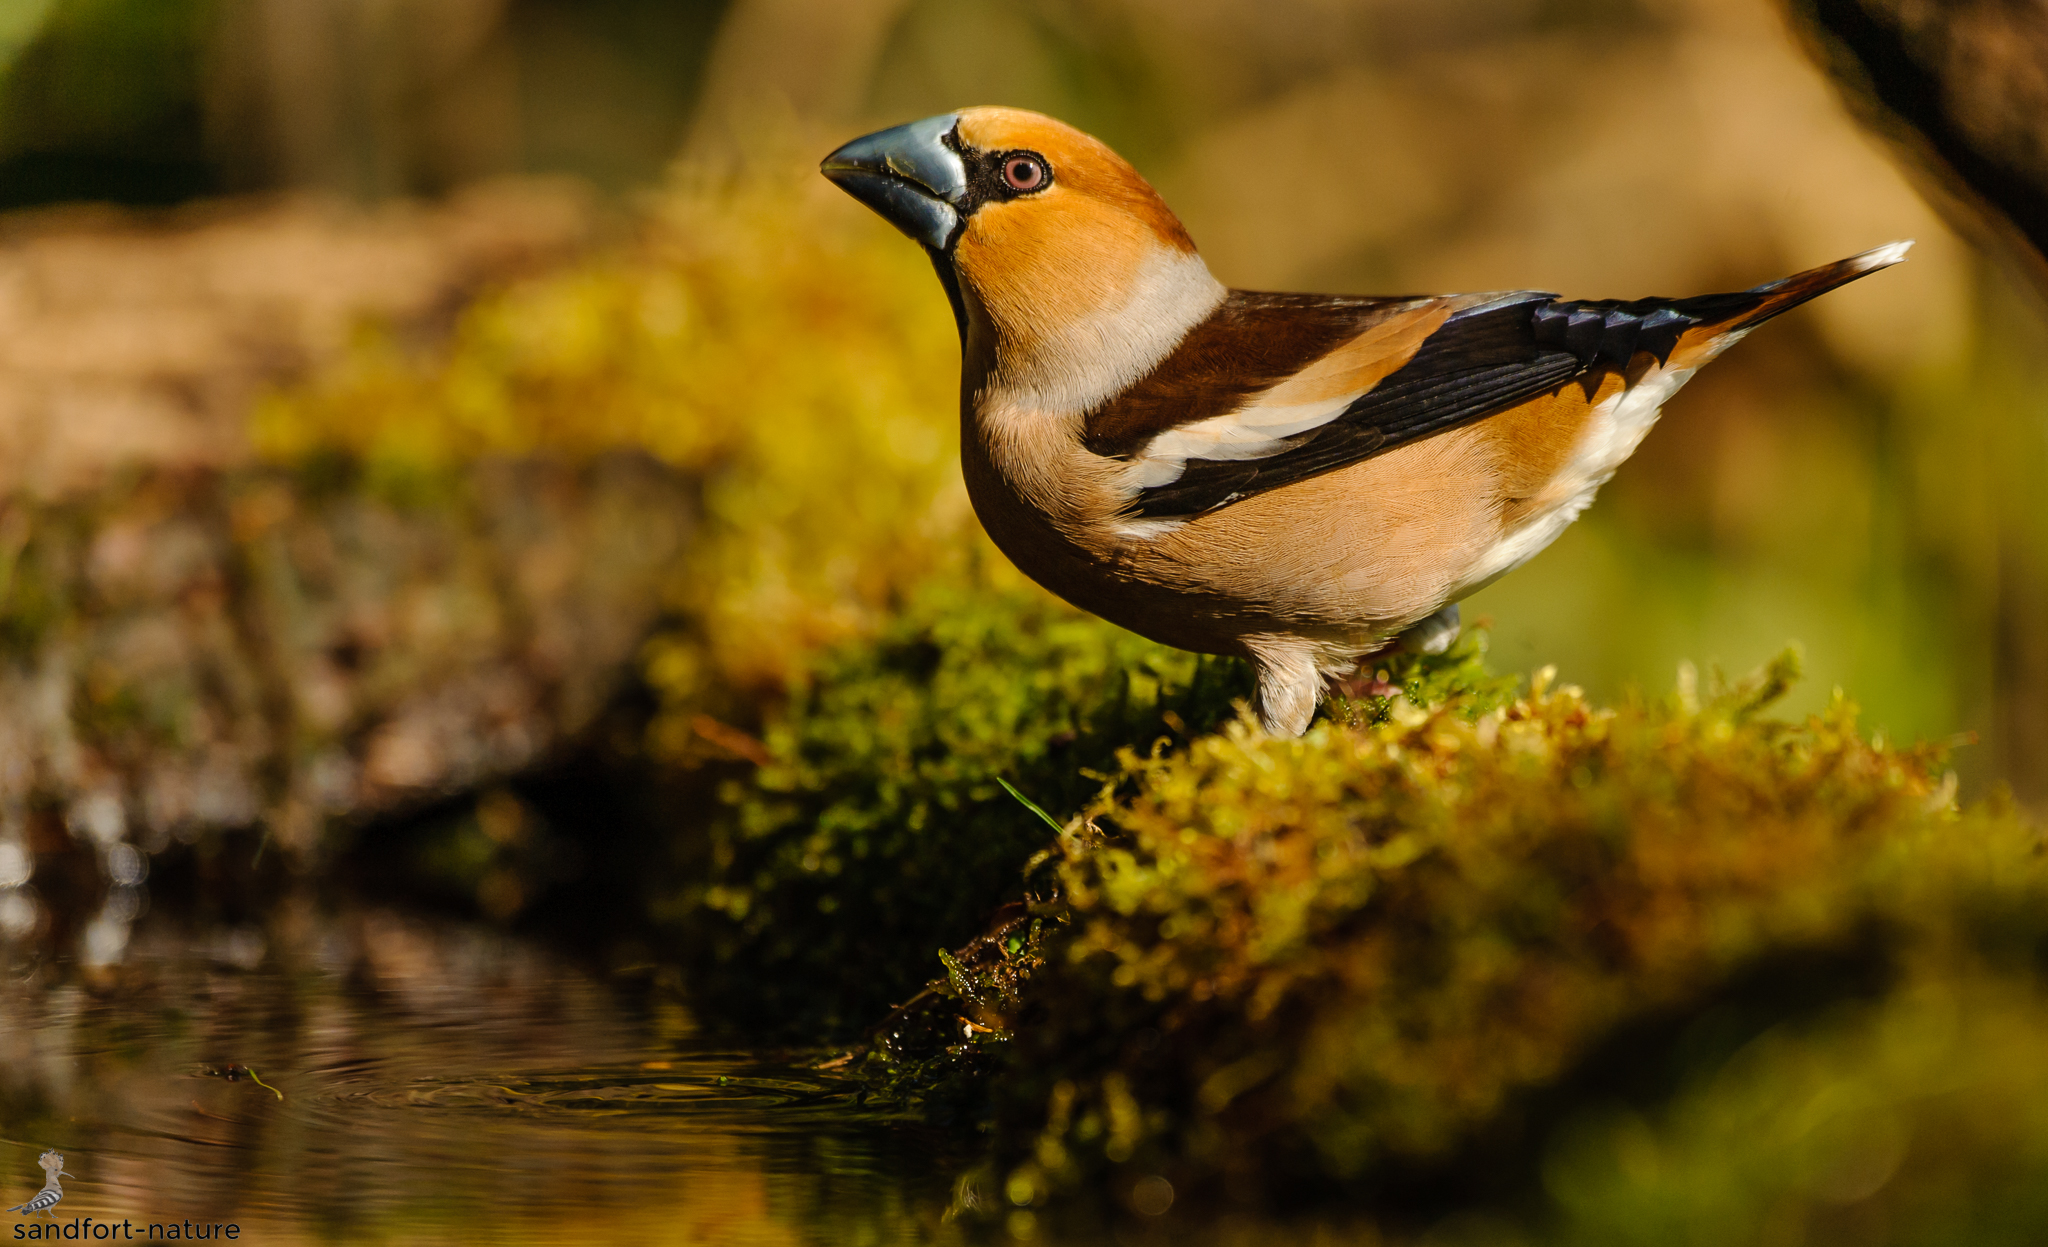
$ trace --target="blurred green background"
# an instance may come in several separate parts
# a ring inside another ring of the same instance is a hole
[[[686,171],[746,169],[793,205],[787,228],[840,230],[866,248],[903,247],[853,205],[820,198],[810,159],[862,130],[978,101],[1037,107],[1096,133],[1139,164],[1181,214],[1219,278],[1241,287],[1391,292],[1530,287],[1595,298],[1739,288],[1902,236],[1920,240],[1909,264],[1796,312],[1748,341],[1682,392],[1643,449],[1555,548],[1467,605],[1495,628],[1495,662],[1518,670],[1551,663],[1598,698],[1667,685],[1681,660],[1746,670],[1792,639],[1805,645],[1810,675],[1792,708],[1814,708],[1839,684],[1865,704],[1867,725],[1899,737],[1978,736],[1957,758],[1969,792],[2003,779],[2032,804],[2048,795],[2048,384],[2039,303],[1938,220],[1875,141],[1857,130],[1766,0],[1281,0],[1255,7],[1221,0],[731,0],[0,0],[0,205],[18,209],[82,199],[157,206],[245,193],[314,192],[368,203],[447,195],[485,179],[561,174],[597,188],[600,219],[633,219],[646,192]],[[950,368],[944,299],[909,263],[885,272],[914,287],[873,296],[912,309],[890,324],[919,368]],[[906,393],[916,423],[950,439],[949,377]],[[807,366],[794,344],[782,369]]]

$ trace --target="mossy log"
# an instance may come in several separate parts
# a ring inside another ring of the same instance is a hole
[[[348,478],[345,466],[147,474],[93,497],[0,503],[0,705],[0,811],[37,853],[134,841],[147,851],[223,829],[260,827],[289,854],[317,854],[329,825],[384,813],[523,770],[590,723],[621,681],[661,606],[661,589],[686,545],[691,513],[688,481],[643,457],[617,454],[576,467],[530,461],[486,461],[404,498]]]

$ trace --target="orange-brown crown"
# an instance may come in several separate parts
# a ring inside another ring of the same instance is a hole
[[[1053,185],[1040,195],[1013,201],[1009,204],[1040,204],[1078,214],[1070,201],[1083,200],[1086,208],[1119,213],[1144,226],[1160,243],[1183,252],[1193,252],[1196,246],[1179,220],[1137,170],[1103,142],[1045,114],[995,105],[961,109],[958,125],[959,139],[978,150],[989,153],[1013,150],[1033,151],[1045,158],[1053,170]]]

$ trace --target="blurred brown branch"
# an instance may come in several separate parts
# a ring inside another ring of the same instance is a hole
[[[1795,29],[1864,122],[1893,140],[1934,183],[1932,197],[1953,222],[2009,251],[2036,286],[2048,292],[2048,8],[2021,0],[1783,0]]]

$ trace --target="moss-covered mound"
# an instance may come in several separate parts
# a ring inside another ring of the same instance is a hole
[[[1018,581],[1009,569],[984,563],[958,579],[937,578],[914,590],[879,635],[822,650],[792,681],[789,702],[772,712],[760,742],[732,741],[760,765],[725,787],[705,838],[683,837],[677,886],[655,904],[690,965],[692,993],[717,1024],[813,1038],[871,1024],[938,972],[933,950],[953,949],[1009,918],[990,916],[1007,903],[1058,893],[1046,860],[1055,837],[1044,810],[1073,811],[1136,789],[1122,754],[1168,757],[1235,718],[1252,689],[1246,664],[1170,650],[1077,611]],[[1442,656],[1399,655],[1379,669],[1417,705],[1454,701],[1459,714],[1474,715],[1505,700],[1519,681],[1486,670],[1484,634],[1475,631]],[[1392,702],[1372,697],[1330,707],[1344,721],[1383,721]]]
[[[1054,838],[1042,818],[1003,790],[1003,780],[1050,809],[1076,810],[1094,798],[1123,748],[1182,742],[1228,717],[1250,690],[1246,668],[1161,647],[1064,607],[1038,592],[972,578],[917,591],[877,638],[823,651],[764,733],[756,772],[726,786],[705,845],[688,838],[684,887],[658,906],[695,971],[690,982],[707,1015],[722,1024],[813,1037],[871,1024],[934,973],[933,951],[959,946],[980,932],[998,906],[1024,895],[1024,865]]]
[[[1319,724],[1303,741],[1271,741],[1237,725],[1168,756],[1124,756],[1129,795],[1105,799],[1063,842],[1058,873],[1066,922],[1024,990],[998,1091],[998,1177],[981,1198],[1024,1207],[1076,1190],[1121,1194],[1157,1213],[1164,1191],[1268,1208],[1304,1192],[1343,1197],[1397,1228],[1480,1207],[1549,1234],[1646,1238],[1699,1220],[1735,1231],[1768,1214],[1814,1223],[1889,1191],[1909,1207],[2006,1193],[1986,1216],[2017,1215],[2015,1173],[2048,1174],[2048,1084],[2018,1052],[2048,1042],[2035,974],[2048,947],[2048,886],[2036,836],[2009,815],[1957,816],[1937,753],[1867,742],[1845,703],[1800,726],[1756,714],[1792,673],[1786,664],[1733,689],[1604,711],[1540,677],[1527,699],[1477,715],[1457,697],[1429,711],[1402,704],[1380,725]],[[1981,1032],[1989,1065],[1964,1056]]]

